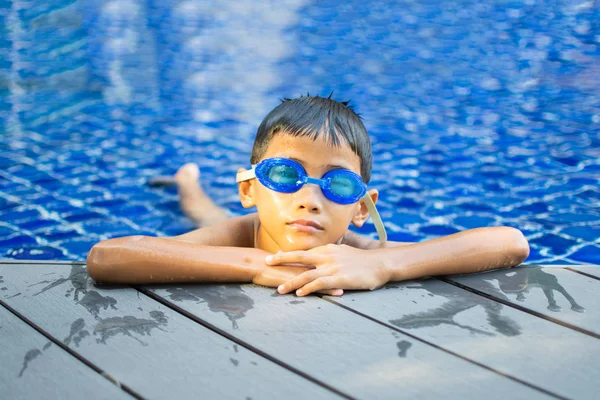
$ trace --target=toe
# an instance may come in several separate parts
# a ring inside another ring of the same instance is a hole
[[[175,179],[179,184],[198,180],[200,176],[200,172],[198,166],[194,163],[187,163],[180,167],[175,175]]]

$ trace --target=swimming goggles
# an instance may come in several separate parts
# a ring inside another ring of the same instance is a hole
[[[327,172],[321,179],[309,177],[302,165],[293,160],[285,158],[268,158],[251,167],[252,169],[238,173],[236,177],[236,182],[257,178],[261,184],[272,190],[283,193],[294,193],[307,183],[318,185],[326,198],[339,204],[353,204],[363,199],[376,228],[381,244],[385,244],[387,240],[386,230],[374,203],[368,194],[366,185],[358,174],[346,169],[337,169]]]

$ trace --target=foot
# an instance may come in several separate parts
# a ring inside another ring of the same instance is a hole
[[[179,168],[175,175],[174,179],[178,186],[179,200],[180,206],[185,215],[192,219],[198,226],[211,226],[228,218],[226,211],[214,203],[206,193],[202,189],[199,182],[200,172],[196,164],[192,163],[188,163]]]

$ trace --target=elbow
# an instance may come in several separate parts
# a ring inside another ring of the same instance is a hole
[[[510,232],[510,245],[512,257],[511,258],[511,266],[516,266],[520,264],[527,259],[530,253],[530,247],[528,241],[522,232],[518,229],[510,227],[506,227]]]
[[[95,244],[90,250],[86,258],[86,263],[88,275],[94,279],[95,280],[97,280],[97,250],[96,246],[99,244]]]
[[[103,251],[103,241],[93,246],[89,252],[86,259],[87,271],[89,276],[93,279],[98,282],[103,282],[103,264],[101,259],[101,255]]]
[[[140,241],[143,237],[138,235],[125,237],[115,238],[102,241],[94,245],[89,252],[86,258],[87,272],[90,277],[99,283],[113,283],[118,281],[119,269],[127,259],[123,253],[130,246],[135,243]]]

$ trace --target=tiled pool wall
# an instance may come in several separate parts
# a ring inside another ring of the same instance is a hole
[[[600,263],[600,9],[598,1],[421,1],[214,1],[0,1],[0,257],[27,259],[84,259],[91,246],[102,239],[133,234],[176,235],[195,228],[179,211],[175,189],[148,188],[145,183],[150,176],[171,174],[186,161],[200,164],[203,186],[219,204],[239,215],[250,211],[240,207],[234,180],[236,168],[248,166],[253,137],[262,117],[282,99],[310,92],[352,102],[373,137],[374,162],[371,186],[381,190],[380,209],[392,241],[421,241],[481,226],[513,226],[524,232],[532,246],[528,263],[567,264]],[[357,231],[375,237],[373,224]]]

